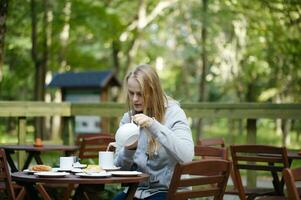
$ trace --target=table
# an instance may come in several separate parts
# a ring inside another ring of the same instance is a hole
[[[300,150],[288,150],[288,156],[290,166],[293,160],[298,160],[299,159],[300,161],[301,157],[301,156],[300,152],[299,154]]]
[[[12,158],[12,154],[14,154],[16,150],[17,151],[26,151],[27,153],[27,157],[25,162],[22,168],[22,171],[28,168],[33,158],[34,158],[37,164],[43,164],[43,162],[40,155],[42,151],[43,152],[58,151],[65,152],[63,153],[67,156],[72,154],[76,152],[79,148],[78,146],[74,145],[43,145],[42,147],[38,147],[31,145],[0,145],[0,148],[4,149],[6,153],[7,160],[11,169],[11,172],[15,172],[19,171],[14,162]]]
[[[277,173],[273,173],[272,171],[273,182],[275,191],[279,194],[283,194],[284,184],[285,184],[284,181],[283,175],[280,180]],[[294,160],[300,160],[301,158],[300,150],[288,150],[287,153],[287,155],[289,163],[288,163],[290,168],[293,161]],[[264,156],[266,154],[259,154]],[[270,154],[269,156],[271,156]]]
[[[23,185],[26,189],[29,196],[30,194],[30,199],[39,199],[36,191],[34,185],[38,183],[45,183],[62,184],[60,183],[69,184],[79,184],[79,188],[85,188],[83,186],[94,185],[117,184],[126,184],[130,187],[127,192],[127,200],[133,199],[134,195],[139,183],[147,180],[149,176],[147,174],[143,174],[136,176],[126,176],[118,177],[120,176],[115,176],[100,178],[85,178],[77,176],[73,174],[68,175],[64,177],[41,177],[23,172],[15,172],[11,174],[12,180],[17,182],[19,184]],[[74,199],[81,199],[76,195],[78,191],[76,190]]]

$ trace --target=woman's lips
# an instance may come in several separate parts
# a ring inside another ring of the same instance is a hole
[[[141,109],[142,107],[142,105],[140,104],[134,104],[134,108],[137,109]]]

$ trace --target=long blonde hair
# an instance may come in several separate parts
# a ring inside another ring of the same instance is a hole
[[[144,114],[150,117],[154,117],[158,122],[163,123],[166,108],[164,107],[167,102],[167,97],[164,92],[161,86],[159,77],[156,71],[149,65],[144,64],[136,67],[133,71],[129,72],[125,78],[124,82],[127,92],[127,102],[130,112],[130,116],[136,114],[130,101],[128,90],[128,82],[129,78],[133,78],[139,83],[142,95],[144,101],[144,105],[143,114]],[[159,148],[159,144],[152,136],[148,135],[148,152],[150,159],[154,155],[155,151]]]

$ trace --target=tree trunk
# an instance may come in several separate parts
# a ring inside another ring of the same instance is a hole
[[[207,48],[206,50],[207,44],[207,16],[208,4],[208,0],[202,0],[203,4],[203,12],[202,10],[203,15],[202,36],[202,43],[201,45],[203,50],[202,53],[201,58],[202,56],[202,71],[200,83],[199,88],[199,102],[203,102],[207,100],[206,78],[207,74],[208,63]],[[196,129],[197,131],[197,137],[195,138],[201,138],[203,133],[203,119],[200,118],[198,121]]]
[[[113,62],[114,72],[117,76],[119,74],[120,68],[120,64],[119,60],[118,55],[120,51],[120,46],[119,41],[115,40],[113,40],[112,43],[112,54]]]
[[[3,77],[3,73],[4,55],[4,44],[5,40],[6,26],[6,18],[8,10],[8,0],[0,0],[0,82],[1,82]]]
[[[289,119],[282,119],[281,121],[282,137],[283,135],[282,140],[282,145],[285,146],[289,144],[290,143],[289,136],[289,131],[291,127],[291,120]]]
[[[64,24],[62,29],[60,33],[60,47],[58,61],[60,63],[60,67],[59,71],[62,72],[66,71],[68,65],[65,52],[67,52],[68,44],[70,33],[70,20],[72,8],[72,3],[70,0],[66,0],[62,11],[63,18],[64,20]],[[65,129],[63,120],[66,119],[59,116],[53,116],[52,125],[52,139],[56,141],[63,139],[64,139],[64,135],[61,134],[63,134]],[[61,102],[62,100],[62,94],[63,93],[58,90],[57,90],[54,95],[54,101],[57,102]]]
[[[46,0],[43,1],[44,5],[44,9],[43,24],[41,38],[42,36],[41,48],[38,48],[38,36],[39,36],[37,28],[37,24],[38,20],[37,17],[38,13],[37,8],[37,4],[35,0],[31,0],[31,8],[32,30],[32,58],[34,63],[35,69],[35,86],[34,84],[35,91],[34,100],[39,101],[44,101],[45,95],[45,80],[47,65],[48,56],[47,37],[46,31],[47,27],[47,11],[48,1]],[[38,116],[35,120],[35,137],[38,138],[43,138],[45,126],[44,122],[44,118]],[[39,56],[38,52],[43,52]]]
[[[64,23],[62,31],[60,33],[60,41],[61,47],[59,56],[59,60],[58,60],[60,64],[60,71],[65,71],[67,70],[67,66],[66,55],[70,33],[70,24],[71,10],[72,4],[70,0],[66,0],[64,7],[62,12],[64,17]]]

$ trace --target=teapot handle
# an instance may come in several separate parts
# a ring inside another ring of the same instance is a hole
[[[140,130],[140,125],[138,125],[135,123],[134,123],[133,118],[132,116],[131,119],[131,123],[132,123],[135,124]]]

